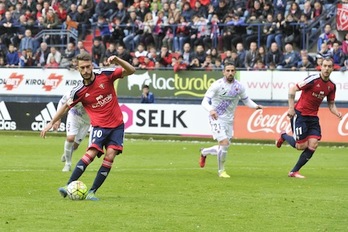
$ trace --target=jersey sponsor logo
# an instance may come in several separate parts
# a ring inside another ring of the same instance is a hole
[[[91,95],[88,93],[86,93],[85,96],[86,98]]]
[[[31,127],[32,130],[36,131],[40,131],[45,127],[47,123],[51,121],[53,117],[56,113],[56,109],[53,103],[54,102],[49,102],[44,109],[41,110],[40,114],[38,114],[35,118],[35,122],[32,122]],[[65,124],[63,123],[61,123],[58,129],[58,131],[65,131]]]
[[[322,100],[325,98],[325,94],[324,91],[321,91],[318,93],[313,92],[312,95],[313,96]]]
[[[4,101],[1,101],[0,104],[0,130],[16,130],[16,122],[12,121],[12,119],[6,106]]]
[[[92,108],[96,108],[101,107],[110,102],[111,102],[112,98],[112,94],[110,94],[105,97],[105,98],[101,95],[100,95],[96,98],[97,102],[98,103],[92,104]]]

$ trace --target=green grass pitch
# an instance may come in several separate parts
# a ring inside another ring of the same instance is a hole
[[[56,189],[65,184],[71,173],[61,173],[63,164],[60,160],[63,148],[64,137],[48,135],[45,140],[36,135],[16,135],[12,133],[1,133],[0,138],[0,173],[1,177],[0,202],[0,231],[21,231],[26,232],[37,231],[144,231],[148,232],[157,231],[206,231],[210,232],[219,231],[267,231],[311,232],[316,231],[348,231],[348,155],[346,147],[320,146],[312,159],[300,172],[308,178],[304,179],[287,178],[287,173],[297,160],[299,152],[286,145],[279,150],[274,145],[260,144],[244,144],[232,143],[227,157],[226,170],[231,175],[231,179],[218,179],[217,174],[217,165],[216,158],[212,156],[207,157],[207,166],[203,169],[198,167],[199,148],[214,145],[214,141],[204,142],[163,141],[153,140],[125,139],[124,153],[116,159],[109,177],[97,193],[101,201],[72,201],[61,197]],[[96,159],[88,168],[81,179],[89,188],[101,163],[101,159]],[[74,154],[73,162],[74,166],[82,155],[87,144],[86,139]]]

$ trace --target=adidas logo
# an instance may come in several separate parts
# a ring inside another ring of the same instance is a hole
[[[9,113],[4,101],[1,101],[0,104],[0,130],[16,130],[16,122],[12,121],[12,119]]]
[[[57,111],[53,103],[54,102],[49,102],[43,110],[41,110],[40,114],[35,117],[35,123],[34,121],[31,125],[31,129],[35,131],[40,131],[46,126],[47,122],[50,122]],[[59,129],[58,127],[58,131],[65,131],[65,123],[61,123]]]

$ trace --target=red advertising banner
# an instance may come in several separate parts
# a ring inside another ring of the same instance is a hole
[[[234,123],[234,138],[239,139],[272,139],[276,140],[282,130],[286,130],[287,132],[291,132],[291,127],[290,122],[287,116],[288,107],[271,107],[256,111],[244,106],[239,106],[236,111]],[[320,108],[318,116],[319,116],[322,133],[322,141],[329,142],[348,142],[348,109],[346,108],[340,109],[343,115],[342,121],[330,112],[328,108]]]
[[[336,23],[336,27],[338,31],[348,31],[348,4],[337,4],[337,8]]]

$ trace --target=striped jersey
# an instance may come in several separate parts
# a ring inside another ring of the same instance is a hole
[[[327,101],[334,101],[335,99],[336,86],[331,80],[325,81],[321,78],[320,74],[314,74],[309,76],[301,82],[297,83],[296,86],[302,91],[300,97],[295,106],[296,110],[300,111],[303,116],[317,116],[319,108],[324,98],[327,97]]]
[[[115,89],[113,84],[115,80],[122,77],[122,68],[107,68],[109,69],[94,70],[95,79],[88,85],[84,85],[83,82],[78,85],[72,90],[71,95],[71,102],[69,102],[69,106],[71,107],[75,106],[78,102],[81,102],[86,111],[89,116],[91,121],[91,125],[94,127],[111,128],[115,128],[123,123],[123,116],[121,110],[119,106],[117,97]]]

